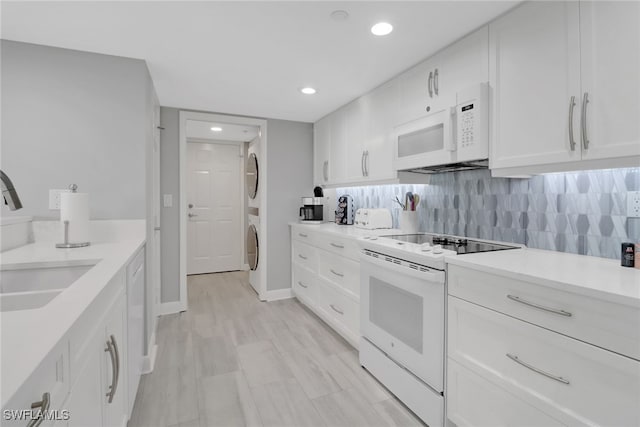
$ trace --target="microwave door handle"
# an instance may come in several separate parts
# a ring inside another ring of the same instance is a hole
[[[450,132],[444,134],[450,135],[450,139],[448,142],[448,146],[445,146],[445,149],[452,152],[457,150],[457,106],[455,106],[450,108],[450,115],[449,126],[451,126]]]

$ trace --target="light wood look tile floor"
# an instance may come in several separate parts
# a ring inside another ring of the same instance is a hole
[[[142,378],[129,427],[198,426],[421,426],[421,422],[360,366],[356,350],[295,299],[267,303],[259,301],[248,283],[248,275],[244,272],[231,272],[188,277],[189,311],[179,314],[164,316],[159,319],[157,341],[159,346],[155,370]]]

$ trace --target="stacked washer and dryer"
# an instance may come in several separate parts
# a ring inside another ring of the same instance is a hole
[[[248,149],[248,156],[245,170],[246,176],[246,185],[248,197],[248,227],[246,237],[247,262],[250,270],[249,275],[249,282],[256,292],[260,295],[260,282],[261,278],[260,263],[261,263],[260,254],[261,245],[260,238],[260,218],[259,214],[260,202],[260,188],[261,190],[259,157],[260,151],[260,139],[259,137],[250,142]]]

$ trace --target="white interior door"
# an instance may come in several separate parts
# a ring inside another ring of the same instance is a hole
[[[237,270],[241,269],[241,212],[242,190],[240,186],[241,178],[241,147],[235,144],[201,143],[189,142],[187,149],[187,193],[188,213],[187,274],[197,274]]]

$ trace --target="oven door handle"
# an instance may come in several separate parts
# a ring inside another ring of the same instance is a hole
[[[386,260],[384,255],[379,254],[377,258],[360,253],[361,269],[363,265],[362,263],[367,263],[400,274],[432,282],[444,284],[445,280],[445,276],[444,271],[429,269],[426,271],[416,270],[410,267],[396,264]]]

